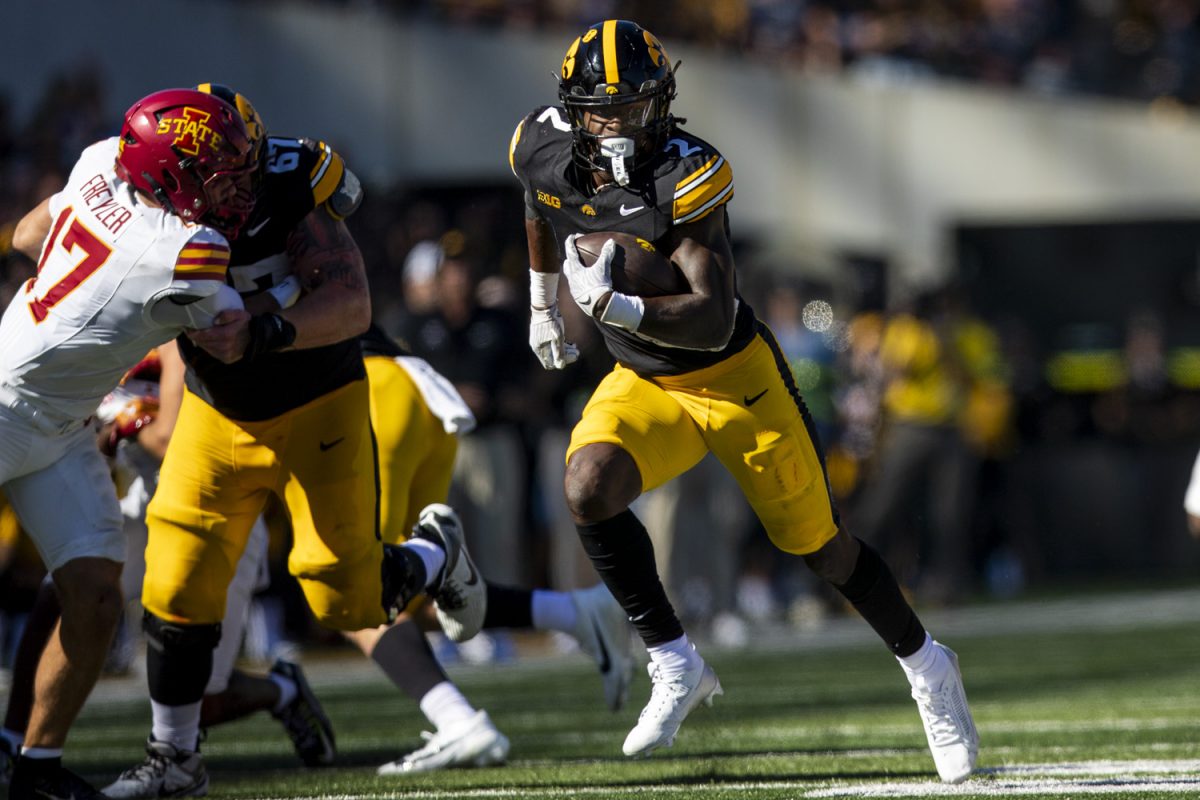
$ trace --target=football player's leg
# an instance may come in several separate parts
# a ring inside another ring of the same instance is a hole
[[[6,782],[11,771],[16,755],[20,753],[34,700],[35,675],[42,653],[60,618],[60,607],[57,593],[53,585],[53,579],[48,576],[40,585],[33,606],[26,619],[13,661],[10,693],[0,736],[0,751],[8,761],[0,776],[0,782]]]
[[[378,534],[378,492],[375,447],[368,417],[368,390],[366,381],[356,381],[289,413],[291,433],[283,458],[280,490],[292,522],[294,543],[288,560],[289,572],[296,577],[318,622],[336,630],[357,630],[381,625],[388,620],[383,606],[384,589],[381,572],[384,550]]]
[[[265,568],[269,534],[264,519],[260,516],[255,521],[226,593],[225,614],[221,624],[220,641],[213,653],[212,671],[204,692],[202,711],[202,726],[208,727],[237,719],[259,710],[272,708],[279,699],[280,690],[271,681],[237,672],[236,680],[234,665],[241,647],[251,600]]]
[[[712,696],[721,692],[716,676],[690,645],[658,576],[653,547],[648,532],[628,507],[643,490],[661,484],[697,464],[707,450],[694,422],[682,406],[662,390],[619,366],[600,383],[572,434],[565,480],[566,499],[584,548],[603,581],[640,634],[651,656],[652,697],[622,748],[627,755],[644,755],[671,744],[686,715],[701,702],[711,703]]]
[[[424,746],[380,767],[378,771],[381,775],[405,774],[457,767],[503,764],[509,752],[509,740],[498,730],[484,711],[477,710],[448,678],[435,658],[421,629],[407,614],[375,636],[370,654],[396,686],[415,701],[434,729]]]
[[[442,422],[429,410],[408,371],[390,358],[366,358],[365,362],[369,378],[371,419],[377,447],[380,487],[380,531],[384,541],[396,546],[410,539],[420,511],[432,504],[446,502],[457,451],[457,437],[446,432]],[[419,704],[440,739],[439,745],[479,714],[444,673],[415,620],[406,611],[390,626],[347,633],[348,637],[381,668],[394,685]],[[437,757],[427,747],[380,767],[380,774],[397,774],[471,763],[481,754],[495,762],[507,755],[507,741],[488,723],[496,738],[490,743],[473,736],[471,747],[436,748]],[[425,614],[432,625],[435,619],[419,599],[409,604],[409,610]],[[503,738],[503,754],[494,747]]]
[[[10,480],[4,487],[20,520],[33,539],[54,582],[61,611],[60,622],[48,638],[36,671],[34,701],[25,733],[25,748],[61,749],[70,726],[98,676],[119,618],[122,605],[119,582],[124,545],[121,534],[121,517],[108,469],[95,447],[89,430],[81,430],[66,439],[46,445],[61,448],[61,457],[41,470]]]
[[[279,467],[271,449],[261,443],[278,433],[269,422],[252,426],[236,425],[194,396],[186,393],[171,445],[160,470],[159,485],[147,509],[146,575],[143,585],[144,627],[148,638],[147,671],[153,718],[146,761],[126,771],[104,791],[111,797],[138,797],[173,792],[181,796],[206,792],[208,780],[197,746],[203,693],[211,675],[213,652],[219,640],[228,589],[252,528],[268,496],[269,482]]]
[[[371,422],[376,442],[380,491],[380,533],[387,544],[399,544],[411,537],[420,511],[430,504],[447,502],[458,444],[457,436],[446,432],[442,421],[429,410],[409,373],[392,359],[373,357],[364,360],[369,377]]]
[[[714,414],[723,417],[717,433],[709,433],[710,446],[738,481],[776,547],[802,557],[813,571],[840,592],[854,606],[900,660],[911,680],[940,776],[951,782],[962,781],[972,770],[979,742],[966,702],[954,654],[931,639],[900,590],[892,571],[872,548],[849,535],[839,524],[814,427],[776,343],[769,333],[750,345],[744,368],[714,390],[727,398],[714,405]],[[740,392],[748,384],[768,390],[752,409],[745,407]]]
[[[335,759],[335,748],[332,726],[318,700],[309,687],[299,664],[278,658],[266,676],[252,675],[233,668],[241,646],[250,604],[254,591],[265,586],[269,532],[264,518],[260,516],[255,522],[227,593],[226,612],[221,628],[221,640],[214,652],[212,673],[204,694],[201,711],[201,724],[207,727],[238,719],[260,710],[268,710],[280,722],[302,761],[308,766],[327,765]]]
[[[458,445],[457,436],[447,432],[443,421],[431,411],[411,374],[393,359],[373,358],[365,359],[370,383],[372,425],[378,452],[380,487],[380,526],[388,563],[400,569],[386,572],[410,573],[412,580],[402,587],[395,611],[410,605],[415,595],[432,585],[437,619],[449,638],[462,642],[478,633],[486,610],[485,584],[467,552],[461,522],[454,510],[444,505],[450,487]],[[360,645],[365,653],[374,650],[372,639]]]

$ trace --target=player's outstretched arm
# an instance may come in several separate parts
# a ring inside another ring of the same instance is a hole
[[[12,240],[12,247],[36,262],[40,257],[42,247],[49,233],[52,222],[49,206],[51,198],[46,198],[20,220],[15,227]]]
[[[328,345],[359,335],[367,330],[371,316],[370,295],[363,257],[351,234],[343,222],[332,218],[323,208],[317,208],[306,217],[289,236],[287,250],[294,273],[300,280],[304,293],[294,305],[278,313],[297,328],[293,347],[299,349]]]

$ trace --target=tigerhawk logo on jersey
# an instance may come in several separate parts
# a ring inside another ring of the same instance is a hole
[[[219,132],[207,125],[211,113],[190,107],[182,107],[181,116],[165,117],[159,120],[156,131],[157,135],[168,135],[173,132],[176,136],[171,145],[183,153],[194,156],[199,155],[201,143],[206,144],[213,152],[222,148],[223,138]]]

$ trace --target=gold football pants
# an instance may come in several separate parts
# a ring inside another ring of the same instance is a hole
[[[408,538],[421,510],[430,503],[445,503],[448,496],[458,444],[457,437],[445,431],[442,421],[430,411],[407,370],[390,357],[372,356],[364,359],[370,386],[370,413],[377,444],[381,493],[380,500],[380,531],[385,542],[399,544]]]
[[[733,475],[776,546],[789,553],[804,554],[816,551],[837,533],[838,521],[809,419],[789,369],[771,333],[765,327],[745,349],[717,364],[681,375],[645,379],[619,364],[603,379],[591,397],[573,431],[567,457],[590,443],[616,444],[632,456],[640,472],[644,491],[657,487],[688,470],[710,450]]]
[[[168,453],[161,468],[158,488],[147,511],[148,540],[143,598],[144,607],[166,621],[187,624],[210,624],[222,621],[227,589],[254,523],[272,492],[283,500],[291,520],[294,542],[287,562],[290,573],[297,578],[317,619],[326,626],[350,631],[375,626],[387,621],[381,603],[382,545],[377,532],[377,483],[375,454],[368,416],[368,384],[361,379],[272,419],[259,422],[233,422],[190,392],[186,393]]]

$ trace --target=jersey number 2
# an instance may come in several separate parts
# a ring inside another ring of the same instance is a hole
[[[84,227],[78,219],[74,217],[58,244],[69,253],[77,247],[85,256],[72,270],[50,288],[43,297],[29,302],[30,311],[35,321],[41,323],[48,315],[49,309],[59,302],[103,265],[111,255],[112,249]],[[56,243],[56,239],[74,209],[67,207],[60,214],[54,226],[52,234],[38,267],[39,273]]]

